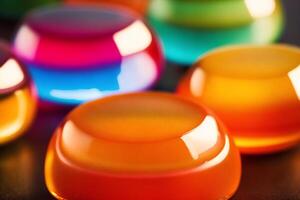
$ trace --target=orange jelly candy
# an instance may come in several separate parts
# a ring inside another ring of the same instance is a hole
[[[108,97],[87,103],[78,107],[70,113],[56,131],[49,146],[45,166],[46,183],[50,192],[58,199],[85,199],[94,200],[98,199],[127,200],[137,199],[148,200],[196,200],[203,199],[207,200],[226,199],[233,195],[239,184],[241,173],[241,165],[239,152],[223,127],[214,116],[198,105],[181,97],[165,93],[149,93],[135,93]]]
[[[139,13],[143,15],[145,15],[146,12],[148,7],[149,1],[150,0],[66,0],[64,1],[68,4],[90,4],[95,5],[99,4],[103,5],[111,5],[118,6],[132,10]]]
[[[0,145],[11,141],[15,139],[24,133],[32,122],[35,113],[36,105],[36,99],[34,94],[32,85],[27,72],[26,72],[24,67],[19,61],[11,52],[6,44],[0,43]]]
[[[182,80],[178,88],[178,93],[210,107],[222,120],[234,138],[235,142],[242,152],[252,154],[265,153],[269,153],[285,149],[299,143],[300,139],[300,49],[298,48],[286,45],[269,45],[265,46],[241,46],[225,48],[209,53],[198,61]]]

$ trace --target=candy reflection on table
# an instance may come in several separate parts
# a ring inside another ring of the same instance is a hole
[[[215,111],[225,124],[234,138],[237,145],[243,153],[267,153],[282,150],[293,146],[300,142],[300,48],[284,45],[267,45],[265,46],[244,46],[230,47],[222,49],[209,53],[197,62],[191,70],[184,77],[178,87],[178,93],[199,102],[203,103]]]
[[[143,15],[146,13],[148,7],[149,1],[150,0],[65,0],[66,4],[74,5],[79,4],[84,5],[82,4],[99,5],[110,5],[117,6],[128,9],[132,10],[139,13]]]
[[[35,153],[33,145],[26,141],[22,139],[17,141],[12,145],[2,146],[0,153],[0,164],[1,190],[1,199],[12,199],[11,194],[13,191],[13,199],[26,199],[36,192],[36,186],[37,182],[34,179],[36,170],[39,168],[35,159]],[[5,193],[5,195],[2,194]]]
[[[30,125],[35,113],[36,102],[35,98],[35,94],[33,90],[29,76],[21,62],[12,54],[9,48],[6,44],[0,43],[0,144],[6,143],[11,141],[15,139],[24,133]]]
[[[207,52],[217,47],[228,45],[246,43],[262,44],[274,42],[280,35],[283,25],[283,13],[280,1],[268,0],[258,3],[257,0],[249,1],[245,0],[229,1],[221,1],[217,0],[209,1],[192,1],[164,0],[154,0],[151,7],[149,17],[151,23],[161,38],[165,49],[167,59],[173,62],[186,65],[189,65],[196,61],[197,58]]]
[[[37,10],[28,15],[18,32],[14,41],[14,49],[17,54],[28,66],[37,85],[39,95],[41,100],[66,105],[75,105],[85,101],[117,93],[121,93],[144,90],[152,86],[158,79],[161,73],[163,66],[163,60],[159,43],[151,31],[144,23],[142,19],[128,12],[106,7],[99,7],[65,6],[46,8]]]
[[[214,116],[202,107],[181,97],[165,93],[134,93],[108,97],[93,101],[82,105],[74,109],[57,129],[54,134],[48,149],[45,166],[45,176],[48,189],[56,198],[71,199],[138,199],[151,200],[155,199],[190,200],[203,199],[207,200],[229,198],[235,192],[239,184],[241,172],[240,156],[232,141],[228,136],[227,132]]]

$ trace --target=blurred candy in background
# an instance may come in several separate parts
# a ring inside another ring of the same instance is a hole
[[[32,9],[35,8],[46,5],[55,4],[59,2],[59,0],[1,0],[0,3],[0,17],[15,19],[16,19],[23,16],[25,14]]]
[[[103,5],[107,5],[112,6],[110,5],[117,6],[118,6],[132,10],[139,13],[143,15],[146,13],[148,7],[149,1],[150,0],[65,0],[65,3],[68,4],[74,5],[79,4],[84,5],[82,4],[98,5],[102,6]]]
[[[272,42],[278,38],[282,30],[283,22],[283,13],[280,1],[276,0],[237,0],[233,1],[225,0],[213,0],[209,1],[203,0],[194,1],[174,0],[153,0],[151,4],[149,13],[150,21],[161,38],[166,52],[167,59],[173,62],[185,65],[189,65],[196,61],[197,58],[207,52],[217,47],[227,45],[245,43],[263,44]]]
[[[33,86],[29,77],[22,63],[10,52],[9,48],[6,44],[2,43],[0,45],[0,116],[0,144],[6,143],[11,141],[15,139],[21,135],[27,130],[33,119],[35,113],[36,105],[35,95]]]
[[[163,56],[157,39],[141,18],[133,15],[125,10],[111,9],[106,7],[64,6],[45,8],[36,10],[27,16],[17,33],[14,42],[14,49],[16,53],[27,65],[37,86],[39,95],[41,100],[66,105],[75,105],[90,100],[112,94],[137,91],[148,89],[157,81],[161,74],[163,66]]]
[[[129,200],[133,199],[146,200],[204,200],[230,198],[235,192],[239,184],[241,175],[241,164],[238,150],[222,125],[215,116],[207,111],[202,107],[179,96],[166,93],[145,92],[111,96],[93,101],[79,106],[72,111],[55,131],[48,149],[45,167],[46,184],[50,192],[58,199],[83,199],[96,200],[100,199],[115,200],[120,199]]]
[[[300,142],[300,49],[296,47],[284,45],[267,45],[265,46],[250,46],[230,47],[214,51],[209,53],[197,62],[194,66],[184,77],[178,87],[178,93],[198,102],[206,105],[210,108],[215,111],[225,124],[234,138],[237,145],[243,153],[265,153],[274,152],[294,146]]]

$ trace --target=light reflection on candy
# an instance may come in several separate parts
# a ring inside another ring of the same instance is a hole
[[[0,111],[1,115],[0,120],[0,145],[11,141],[17,138],[25,132],[28,128],[34,116],[36,104],[35,95],[27,73],[22,65],[16,57],[11,53],[9,49],[5,44],[1,43],[0,46]]]
[[[75,105],[85,101],[112,94],[144,90],[152,86],[158,79],[161,73],[163,65],[161,50],[157,40],[150,30],[139,17],[126,12],[114,9],[70,6],[49,8],[37,10],[28,15],[24,23],[20,28],[16,36],[14,43],[14,49],[18,56],[24,60],[28,66],[37,85],[39,95],[42,100],[60,104]]]
[[[10,58],[1,66],[0,71],[0,90],[2,90],[13,87],[20,84],[21,83],[25,80],[25,75],[23,71],[21,69],[19,65],[16,61],[16,60]]]
[[[288,75],[293,86],[297,95],[299,100],[300,100],[300,65],[298,66],[294,69],[289,72]]]
[[[251,16],[254,18],[259,18],[269,16],[275,11],[276,7],[276,0],[266,0],[262,1],[258,0],[245,0],[245,3]]]
[[[167,199],[178,200],[217,199],[230,198],[234,193],[239,185],[241,170],[239,153],[223,127],[215,117],[200,106],[177,96],[165,93],[131,93],[133,94],[118,95],[104,98],[81,105],[72,111],[65,119],[55,132],[49,146],[46,158],[45,169],[46,183],[49,191],[58,199],[128,199],[163,200]]]

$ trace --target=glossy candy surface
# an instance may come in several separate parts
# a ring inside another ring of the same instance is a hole
[[[109,5],[118,6],[132,10],[139,13],[143,15],[146,13],[148,7],[149,1],[150,0],[66,0],[64,1],[68,4],[82,4],[101,5]]]
[[[28,15],[16,36],[14,43],[14,49],[18,56],[23,59],[29,67],[32,76],[37,85],[39,95],[42,100],[65,105],[75,105],[85,101],[112,94],[143,90],[152,86],[160,76],[163,65],[161,50],[157,40],[149,29],[140,18],[122,10],[97,7],[99,8],[72,6],[39,9]]]
[[[212,28],[204,24],[200,24],[196,27],[191,25],[192,21],[187,19],[184,21],[176,23],[169,22],[157,17],[150,12],[150,22],[162,40],[165,50],[167,59],[173,62],[183,64],[188,66],[195,62],[200,56],[209,51],[221,46],[236,44],[264,44],[273,42],[278,38],[282,30],[283,24],[283,17],[281,4],[276,1],[276,4],[271,4],[270,1],[266,0],[270,5],[269,9],[265,10],[261,9],[268,6],[259,3],[252,5],[248,8],[250,13],[254,16],[248,23],[243,22],[243,25],[227,26],[230,21],[226,22],[222,28],[220,24]],[[234,16],[235,19],[241,19],[241,14],[232,14],[232,8],[224,13],[230,12],[227,16]],[[207,19],[210,22],[202,22],[205,23],[210,23],[215,22],[221,23],[222,21],[218,20],[213,16],[207,15],[207,18],[211,17],[214,19]],[[175,1],[184,4],[190,5],[190,0],[188,4],[186,1]],[[209,11],[213,15],[222,13]],[[194,15],[193,19],[206,19],[206,18],[195,17]],[[211,1],[205,1],[207,5],[208,3],[215,4]],[[223,1],[226,2],[237,2],[235,1]],[[221,16],[221,18],[225,20],[225,18]],[[181,15],[177,15],[176,16],[181,17]],[[188,14],[190,12],[184,12]],[[155,11],[152,5],[153,10]]]
[[[239,184],[241,169],[240,157],[236,147],[228,136],[226,131],[216,118],[200,106],[175,95],[164,93],[133,93],[108,97],[93,101],[78,107],[71,112],[57,129],[50,143],[47,154],[45,168],[46,183],[49,190],[55,197],[65,199],[128,199],[161,200],[170,199],[175,200],[226,199],[233,195]]]
[[[24,133],[30,125],[35,113],[35,109],[36,103],[34,92],[28,75],[23,66],[15,56],[10,52],[9,47],[2,43],[0,43],[0,145],[11,141],[15,139]]]
[[[281,2],[277,0],[225,0],[192,0],[188,1],[184,0],[153,0],[151,4],[150,15],[157,19],[174,24],[191,27],[212,28],[221,28],[245,25],[250,23],[254,21],[258,18],[262,18],[271,15],[276,7],[276,3],[278,6]]]
[[[282,150],[295,145],[300,142],[300,49],[291,46],[283,45],[267,45],[265,46],[241,46],[217,50],[208,54],[198,61],[182,80],[178,88],[178,93],[206,105],[213,110],[222,120],[234,138],[237,145],[243,153],[267,153]]]

